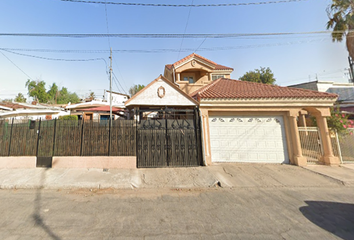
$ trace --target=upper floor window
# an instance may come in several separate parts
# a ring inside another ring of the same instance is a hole
[[[222,75],[212,75],[212,79],[213,81],[219,79],[219,78],[223,78],[226,76]]]
[[[190,83],[194,83],[194,78],[192,77],[185,76],[184,78],[183,76],[183,81],[188,81]]]

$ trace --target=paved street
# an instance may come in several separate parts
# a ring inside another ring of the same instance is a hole
[[[344,185],[329,178],[298,167],[287,166],[292,172],[287,179],[282,179],[281,168],[266,171],[262,167],[257,176],[250,176],[249,180],[245,179],[246,173],[237,179],[234,172],[227,174],[229,178],[224,177],[223,181],[234,186],[230,188],[224,187],[181,189],[114,189],[56,190],[46,189],[0,190],[0,239],[295,239],[354,239],[354,187]],[[243,184],[236,185],[237,180]],[[277,184],[282,182],[287,184]]]

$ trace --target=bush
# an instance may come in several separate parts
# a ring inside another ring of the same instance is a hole
[[[63,116],[59,116],[59,118],[57,119],[62,120],[78,120],[78,116],[76,115],[67,115]]]

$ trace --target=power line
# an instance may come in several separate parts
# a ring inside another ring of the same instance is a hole
[[[60,1],[67,2],[81,3],[96,4],[109,4],[114,5],[129,6],[133,6],[154,7],[235,7],[239,6],[260,5],[273,4],[298,2],[309,1],[307,0],[282,0],[276,1],[260,2],[238,3],[233,3],[211,4],[192,4],[188,5],[182,4],[165,4],[143,3],[137,3],[115,2],[108,2],[96,1],[76,0],[62,0]]]
[[[120,83],[114,72],[113,71],[113,75],[117,81],[124,92],[126,95],[127,93],[126,92]]]
[[[187,19],[183,35],[180,46],[178,55],[177,60],[179,60],[179,58],[181,50],[184,40],[184,36],[187,30],[188,25],[191,11],[192,7],[190,7],[189,10]],[[192,0],[192,6],[194,1],[195,0]]]
[[[170,39],[187,38],[193,39],[202,38],[233,38],[246,37],[278,36],[301,35],[325,34],[338,33],[348,33],[345,31],[313,31],[309,32],[290,32],[268,33],[232,33],[210,34],[167,34],[155,34],[157,33],[149,34],[118,34],[86,33],[32,33],[0,33],[0,38],[1,36],[14,37],[51,37],[74,38],[104,38],[108,37],[125,38],[158,38],[165,39],[172,38]],[[353,30],[348,32],[354,32]]]
[[[113,53],[113,60],[116,65],[119,75],[120,74],[123,84],[125,87],[125,89],[128,89],[127,85],[125,84],[125,80],[121,72],[118,64],[115,59],[116,59]]]
[[[199,51],[219,51],[230,50],[245,49],[254,48],[271,47],[289,45],[299,44],[310,43],[328,40],[329,39],[323,38],[321,39],[316,39],[300,41],[294,41],[279,43],[260,44],[250,45],[228,46],[218,47],[202,48],[198,47],[197,50]],[[67,50],[45,49],[38,49],[16,48],[0,48],[0,50],[11,52],[17,54],[18,51],[23,52],[34,52],[57,53],[83,53],[87,54],[108,53],[110,50]],[[130,53],[159,53],[174,52],[178,52],[179,50],[174,48],[168,48],[166,49],[147,49],[149,50],[141,49],[120,49],[112,50],[113,52]],[[185,48],[180,51],[182,52],[195,52],[196,50],[195,48]],[[102,59],[103,58],[98,58],[97,60]],[[23,54],[26,55],[28,54]]]
[[[79,62],[86,61],[90,61],[105,60],[102,58],[84,59],[68,59],[52,58],[44,57],[32,55],[19,53],[18,52],[14,52],[9,50],[1,49],[1,50],[14,54],[22,56],[30,57],[35,58],[47,60],[58,61],[72,61],[70,62],[77,61],[81,61]]]
[[[33,81],[33,79],[25,72],[17,65],[10,59],[1,51],[0,52],[7,60],[8,60],[17,68],[23,73],[30,79]]]

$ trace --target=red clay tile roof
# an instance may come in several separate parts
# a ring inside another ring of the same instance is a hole
[[[266,84],[250,82],[243,81],[230,79],[220,78],[192,93],[191,96],[196,99],[198,98],[203,99],[219,99],[217,98],[223,99],[227,98],[238,99],[261,98],[337,98],[339,95],[303,89],[284,87]]]
[[[164,66],[170,70],[173,67],[171,66],[176,66],[181,63],[195,56],[213,65],[215,65],[215,70],[233,70],[233,68],[228,67],[221,65],[218,64],[210,60],[199,55],[195,53],[192,53],[184,58],[172,64],[168,64]]]

